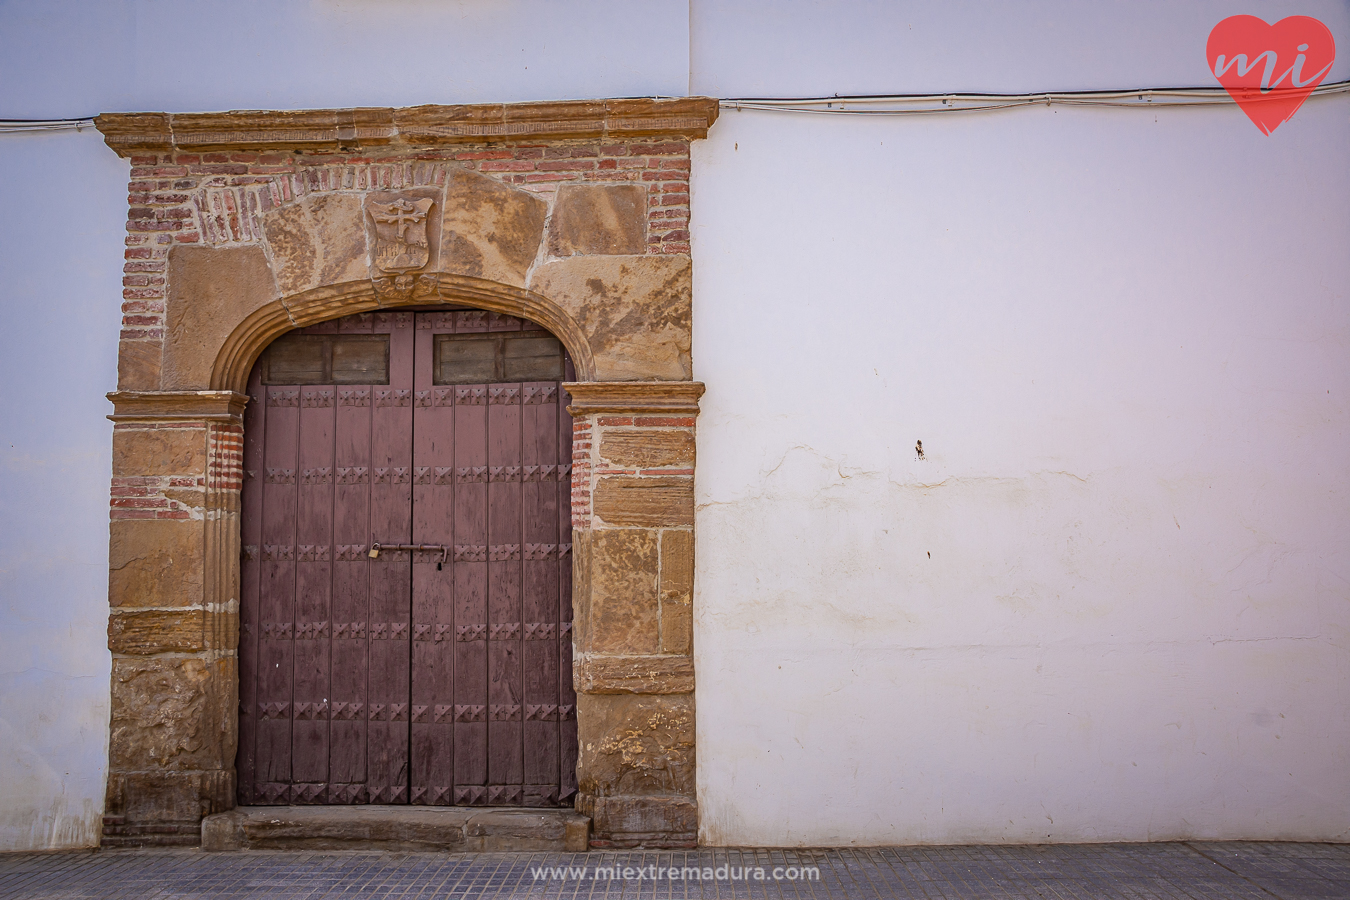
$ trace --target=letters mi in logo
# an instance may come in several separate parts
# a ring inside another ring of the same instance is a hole
[[[1306,99],[1331,70],[1335,57],[1335,45],[1331,32],[1320,20],[1304,16],[1289,16],[1272,25],[1255,16],[1237,15],[1222,20],[1211,30],[1206,49],[1210,71],[1262,132],[1268,135],[1294,115]]]
[[[375,264],[382,271],[395,273],[416,270],[426,265],[429,258],[428,213],[433,203],[433,199],[400,197],[389,203],[369,202],[368,209],[375,226],[376,245],[375,252]]]

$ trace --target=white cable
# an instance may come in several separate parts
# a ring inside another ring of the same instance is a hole
[[[1053,105],[1129,108],[1193,107],[1231,104],[1236,102],[1224,88],[1153,88],[1125,91],[1077,92],[1049,92],[1017,95],[960,93],[916,95],[866,96],[783,99],[736,99],[719,101],[722,108],[838,115],[909,115],[954,112],[990,111],[1038,105]],[[1319,85],[1311,92],[1312,96],[1350,92],[1350,81]],[[1262,99],[1275,99],[1283,95],[1303,93],[1294,89],[1279,88],[1264,92]],[[889,108],[870,108],[877,104],[888,104]]]
[[[0,120],[0,134],[15,133],[61,131],[74,130],[79,131],[86,127],[93,127],[93,118],[82,118],[80,119],[41,120]]]

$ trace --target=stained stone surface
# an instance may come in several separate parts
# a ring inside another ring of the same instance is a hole
[[[574,257],[537,266],[528,287],[556,302],[572,316],[588,339],[595,361],[595,381],[683,381],[692,379],[691,338],[691,263],[687,255]]]
[[[208,682],[212,674],[206,662],[198,658],[137,659],[114,658],[112,675],[111,768],[119,770],[198,768],[212,759],[216,738],[210,729],[208,709]]]
[[[141,610],[120,612],[109,617],[109,647],[113,652],[131,655],[147,655],[169,652],[196,652],[205,648],[204,610]]]
[[[203,596],[203,537],[201,520],[116,519],[110,523],[109,578],[110,604],[115,607],[181,607],[201,604]]]
[[[125,340],[120,342],[118,360],[118,389],[124,391],[145,391],[158,389],[160,382],[163,343],[159,340]]]
[[[606,523],[612,525],[643,526],[691,526],[693,522],[693,486],[691,478],[668,477],[606,476],[597,480],[593,504],[594,514]]]
[[[661,536],[661,573],[660,588],[661,610],[661,651],[667,653],[690,653],[692,645],[693,532],[679,530],[665,530]]]
[[[615,653],[652,653],[658,651],[658,547],[656,534],[649,530],[597,530],[590,537],[590,602],[589,633],[586,643],[577,645],[579,650]]]
[[[207,430],[203,428],[143,429],[121,428],[115,430],[113,436],[113,476],[197,475],[206,472]]]
[[[579,790],[593,797],[628,795],[677,795],[691,800],[694,794],[695,732],[693,695],[578,694],[578,738],[580,746]],[[596,831],[609,830],[598,818],[595,824]],[[649,832],[658,828],[639,828],[630,830]]]
[[[251,313],[278,296],[263,248],[254,246],[221,249],[181,246],[170,252],[166,327],[161,386],[163,390],[209,390],[211,370],[226,339],[236,326]]]
[[[653,655],[631,656],[599,656],[584,656],[574,663],[576,690],[586,693],[684,694],[694,691],[694,669],[692,659],[688,656]]]
[[[467,170],[455,170],[448,181],[441,231],[441,270],[449,273],[487,279],[519,287],[525,286],[527,272],[538,254],[547,213],[547,203],[533,194],[509,187],[492,178]]]
[[[586,851],[590,825],[588,818],[570,809],[489,809],[465,807],[381,806],[350,807],[294,806],[290,807],[245,807],[208,817],[202,823],[202,848],[207,851],[266,850],[515,851],[527,850]]]
[[[290,296],[319,286],[340,284],[369,278],[366,232],[360,195],[337,193],[318,193],[266,213],[262,217],[264,231],[273,259],[277,286],[282,296]]]
[[[549,230],[549,254],[558,257],[577,255],[631,255],[644,253],[646,248],[647,188],[643,183],[617,185],[564,185],[559,188]]]
[[[603,434],[599,455],[614,465],[629,468],[692,468],[695,460],[694,434],[689,431],[645,429],[639,431],[607,431]]]

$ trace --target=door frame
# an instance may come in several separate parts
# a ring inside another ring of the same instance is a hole
[[[97,123],[112,148],[133,161],[125,314],[114,403],[108,641],[114,658],[105,844],[197,844],[201,817],[234,807],[238,688],[237,658],[244,389],[256,356],[282,332],[355,313],[444,303],[518,316],[539,324],[563,341],[575,364],[572,476],[574,667],[580,749],[577,809],[593,818],[593,846],[690,846],[696,842],[692,629],[694,425],[703,388],[690,369],[691,283],[687,243],[651,232],[655,218],[628,225],[648,236],[646,253],[615,255],[612,245],[556,257],[555,220],[613,200],[608,187],[584,185],[546,197],[469,168],[475,153],[532,159],[551,147],[571,159],[604,139],[629,159],[639,153],[657,176],[688,179],[688,147],[716,119],[715,99],[279,113],[103,115]],[[377,268],[365,202],[402,189],[436,199],[455,235],[428,233],[431,260],[419,271],[389,272]],[[190,196],[183,217],[161,215],[135,192],[160,187]],[[652,217],[689,198],[653,194]],[[508,231],[526,250],[500,250]],[[530,128],[499,125],[501,117],[529,120]],[[493,259],[530,263],[514,274]],[[294,275],[301,263],[313,266],[308,283]],[[482,218],[518,211],[511,223]],[[454,133],[449,150],[437,135]]]

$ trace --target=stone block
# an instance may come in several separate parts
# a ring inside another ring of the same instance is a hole
[[[639,694],[688,694],[694,691],[694,669],[692,659],[687,656],[585,656],[574,662],[575,688],[579,693],[598,694],[628,693]]]
[[[155,610],[138,610],[116,611],[109,618],[109,649],[115,653],[134,655],[149,655],[168,652],[194,652],[204,649],[204,611],[198,609],[185,611]]]
[[[668,530],[661,533],[661,573],[660,588],[661,610],[661,650],[665,653],[690,653],[692,648],[693,533],[689,531]]]
[[[590,819],[570,809],[488,809],[461,807],[392,806],[286,806],[280,807],[242,807],[201,820],[201,846],[205,851],[257,850],[323,850],[492,852],[583,852],[588,849]]]
[[[574,528],[572,532],[573,545],[572,550],[572,595],[575,599],[573,606],[573,642],[576,647],[585,648],[590,646],[591,574],[591,538],[594,532],[588,528]]]
[[[695,785],[695,728],[693,695],[578,694],[579,790],[596,797],[620,795],[679,795],[693,800]]]
[[[308,196],[297,202],[265,213],[262,218],[263,228],[274,262],[277,287],[283,298],[318,287],[369,279],[366,228],[359,194],[321,193]]]
[[[110,522],[109,579],[109,600],[113,607],[170,607],[201,606],[203,596],[203,524],[201,520],[118,519]]]
[[[619,185],[564,185],[559,188],[550,224],[548,253],[553,256],[564,257],[575,255],[640,255],[646,251],[647,187],[643,184],[623,184]]]
[[[606,530],[593,532],[591,542],[589,635],[585,644],[578,644],[579,650],[617,653],[654,653],[659,648],[658,553],[657,537],[654,532],[643,530]]]
[[[151,769],[197,769],[207,766],[215,755],[217,738],[211,728],[208,692],[212,672],[206,662],[198,658],[139,659],[113,658],[110,741],[110,767],[117,770],[128,771]]]
[[[618,526],[676,527],[693,525],[694,501],[692,477],[660,477],[608,476],[598,479],[593,498],[593,514],[608,524]]]
[[[480,278],[520,287],[525,286],[527,274],[538,254],[547,214],[547,203],[533,194],[510,187],[494,179],[469,170],[454,170],[448,182],[441,231],[441,271]]]
[[[577,256],[540,265],[532,275],[529,288],[555,301],[577,322],[593,353],[595,381],[687,381],[692,379],[691,340],[691,263],[686,255],[645,256]]]
[[[600,456],[614,465],[626,468],[693,468],[695,460],[695,446],[693,433],[688,431],[646,429],[639,431],[607,431],[603,433],[600,451]]]
[[[158,340],[122,340],[119,345],[118,366],[118,390],[123,391],[152,391],[160,388],[163,343]]]
[[[116,775],[122,797],[121,811],[126,820],[142,825],[187,823],[199,820],[203,813],[200,780],[195,772],[135,772]]]
[[[697,807],[693,798],[673,796],[611,796],[595,798],[588,806],[593,822],[594,836],[590,844],[597,848],[631,849],[642,848],[680,848],[697,846]]]
[[[163,390],[209,390],[211,372],[221,349],[232,330],[250,314],[278,297],[263,248],[252,246],[221,249],[177,245],[170,253],[166,325],[161,384]]]
[[[115,429],[113,435],[113,473],[115,477],[134,476],[197,475],[205,474],[207,467],[207,430],[203,428]]]

